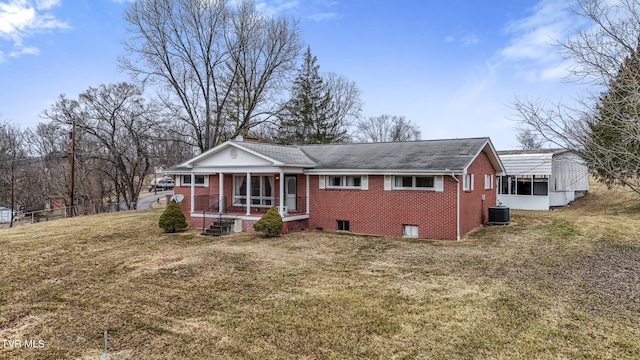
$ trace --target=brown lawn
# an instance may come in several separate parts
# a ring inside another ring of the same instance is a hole
[[[177,234],[162,234],[156,223],[162,210],[95,215],[0,230],[0,358],[23,359],[99,359],[102,354],[104,330],[108,330],[110,359],[593,359],[640,359],[640,217],[636,199],[597,188],[585,198],[566,208],[545,212],[511,211],[511,225],[481,228],[459,242],[431,241],[361,236],[312,231],[291,234],[275,239],[263,239],[254,234],[236,234],[220,238],[203,237],[195,230]]]

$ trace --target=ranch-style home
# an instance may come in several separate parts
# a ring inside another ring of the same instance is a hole
[[[271,206],[276,206],[283,219],[286,231],[305,229],[318,229],[376,235],[456,240],[487,220],[489,206],[496,206],[496,177],[504,174],[504,168],[489,138],[476,138],[385,143],[364,143],[291,146],[259,143],[238,138],[221,144],[167,171],[175,179],[174,198],[179,200],[180,207],[192,226],[204,229],[227,223],[230,231],[254,231],[252,226]]]
[[[538,149],[536,150],[525,150],[503,151],[498,152],[506,171],[505,175],[498,178],[498,203],[512,209],[531,210],[548,210],[553,207],[564,206],[587,193],[589,189],[589,170],[583,159],[576,152],[560,149]]]

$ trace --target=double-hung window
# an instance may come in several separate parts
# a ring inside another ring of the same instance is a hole
[[[346,176],[328,176],[328,182],[326,187],[331,188],[360,188],[362,185],[362,177],[358,175],[359,176],[352,176],[348,175]]]
[[[197,185],[205,185],[205,175],[194,175],[194,184]],[[183,175],[181,180],[181,185],[191,185],[191,175]]]
[[[435,176],[394,176],[394,189],[435,189]]]
[[[463,176],[463,190],[466,191],[473,191],[474,189],[474,174],[466,174],[464,175]]]
[[[485,174],[485,180],[484,189],[493,189],[494,187],[494,179],[492,175],[490,174]]]

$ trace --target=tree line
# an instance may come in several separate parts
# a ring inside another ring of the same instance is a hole
[[[521,125],[520,135],[523,145],[538,147],[544,142],[552,146],[574,151],[580,154],[598,180],[610,186],[625,186],[640,195],[640,2],[633,0],[626,0],[613,2],[600,0],[577,0],[575,9],[578,16],[586,21],[567,41],[558,42],[560,54],[570,65],[570,80],[589,88],[570,101],[551,103],[542,100],[517,98],[513,103]]]
[[[384,115],[366,118],[362,117],[362,103],[357,85],[342,75],[320,72],[316,59],[307,45],[298,66],[303,47],[298,22],[285,16],[273,16],[260,12],[255,1],[142,0],[129,3],[123,15],[128,25],[123,54],[118,58],[118,67],[132,76],[130,81],[89,87],[75,98],[61,93],[56,102],[42,112],[42,122],[32,129],[22,129],[7,122],[0,123],[0,205],[27,211],[40,210],[48,197],[58,196],[71,206],[70,196],[98,204],[106,202],[135,206],[146,175],[153,173],[153,167],[175,165],[239,135],[257,138],[265,142],[288,144],[418,140],[421,136],[418,126],[402,116]]]

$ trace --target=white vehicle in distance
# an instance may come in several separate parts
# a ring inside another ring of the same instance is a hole
[[[173,190],[174,188],[174,181],[172,178],[168,177],[162,177],[164,178],[154,179],[152,180],[150,185],[148,189],[150,193],[151,192],[155,190],[161,191],[166,190]]]

